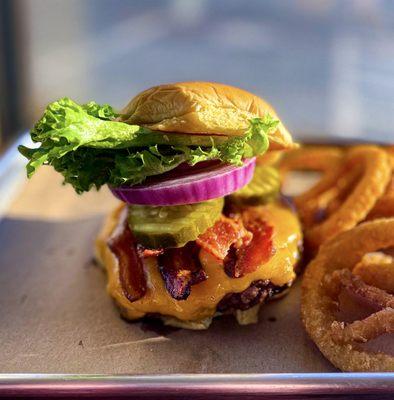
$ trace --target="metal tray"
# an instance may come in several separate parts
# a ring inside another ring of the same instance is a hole
[[[61,187],[61,179],[49,169],[44,169],[26,185],[24,175],[24,161],[13,146],[0,161],[0,279],[0,396],[67,396],[153,397],[187,397],[213,398],[219,396],[230,398],[250,397],[327,398],[352,394],[361,397],[377,395],[381,398],[394,398],[394,373],[358,374],[337,372],[320,354],[304,333],[298,316],[299,283],[284,300],[267,305],[262,312],[260,324],[248,327],[238,327],[230,317],[217,321],[207,332],[171,331],[156,331],[142,323],[127,323],[119,318],[117,311],[105,293],[105,276],[91,261],[91,243],[104,215],[114,205],[114,199],[107,193],[89,193],[82,198],[75,196],[71,188]],[[25,135],[21,141],[28,142]]]
[[[217,398],[235,399],[244,398],[265,398],[270,399],[289,398],[294,399],[317,398],[322,399],[355,396],[359,399],[369,398],[392,399],[394,394],[394,374],[366,374],[338,373],[316,374],[282,374],[216,374],[115,376],[107,375],[73,375],[39,374],[35,375],[17,374],[4,374],[0,376],[0,395],[17,396],[54,396],[71,397],[75,395],[79,397],[109,397],[113,398],[122,397],[143,398],[198,398],[202,399]]]

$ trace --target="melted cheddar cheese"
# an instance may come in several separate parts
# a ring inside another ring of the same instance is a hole
[[[257,280],[269,280],[275,285],[281,286],[290,283],[295,279],[294,266],[299,258],[299,244],[301,240],[301,229],[297,218],[293,212],[286,207],[278,203],[258,207],[265,221],[274,228],[273,237],[273,246],[275,250],[275,254],[255,271],[240,278],[232,278],[226,275],[220,262],[213,256],[203,250],[200,251],[200,260],[204,269],[208,275],[208,279],[192,287],[190,296],[185,300],[174,300],[167,291],[157,265],[156,257],[149,257],[144,259],[144,264],[148,287],[146,294],[139,300],[131,302],[124,295],[119,279],[118,263],[115,257],[108,247],[105,242],[115,228],[118,218],[113,218],[112,224],[108,225],[98,238],[97,246],[99,258],[107,268],[108,276],[108,284],[107,289],[109,293],[120,307],[123,315],[129,319],[138,319],[149,313],[155,313],[176,318],[182,321],[195,321],[211,317],[215,314],[217,304],[226,294],[240,292],[249,287],[251,283]]]

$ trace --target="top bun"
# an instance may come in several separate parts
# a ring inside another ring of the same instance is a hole
[[[262,99],[244,90],[223,84],[206,82],[183,82],[181,83],[167,84],[153,87],[142,92],[132,99],[122,111],[121,121],[132,124],[138,124],[157,131],[207,134],[242,135],[248,127],[250,118],[263,117],[267,112],[273,117],[279,119],[273,108]],[[280,121],[277,131],[269,134],[270,149],[286,149],[294,146],[291,135]]]

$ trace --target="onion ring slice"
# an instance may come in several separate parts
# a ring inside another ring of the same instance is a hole
[[[384,194],[377,202],[372,210],[371,210],[366,219],[368,220],[385,217],[394,217],[394,173],[392,173],[391,179],[388,185]],[[386,149],[387,153],[389,154],[392,170],[394,170],[394,146],[393,146]]]
[[[385,149],[370,145],[361,145],[346,149],[341,149],[333,147],[307,147],[290,152],[283,157],[279,167],[283,177],[290,170],[310,170],[323,172],[323,176],[311,189],[293,198],[304,227],[306,240],[306,246],[310,254],[314,254],[320,245],[340,232],[350,229],[365,219],[375,206],[374,216],[394,216],[394,183],[393,187],[393,197],[386,195],[380,200],[383,194],[390,179],[392,168],[388,154],[392,155],[391,161],[394,165],[394,152],[391,148]],[[391,211],[387,213],[388,207],[392,207]]]
[[[300,195],[294,197],[295,203],[300,206],[310,201],[316,200],[316,197],[330,188],[335,184],[343,160],[344,152],[342,149],[334,147],[305,147],[286,153],[279,164],[279,170],[283,179],[288,172],[297,170],[302,171],[315,171],[323,173],[323,177],[313,186],[308,190]]]
[[[339,342],[333,337],[332,330],[333,322],[335,328],[337,304],[332,297],[332,291],[326,289],[326,275],[332,275],[333,271],[345,269],[352,270],[355,265],[360,262],[364,254],[394,246],[394,218],[366,222],[348,231],[343,232],[331,240],[322,245],[316,258],[307,266],[302,285],[301,317],[307,332],[323,354],[336,366],[345,371],[394,371],[394,357],[380,353],[371,353],[359,348],[356,344]]]
[[[390,293],[394,293],[394,259],[392,256],[379,252],[375,252],[366,254],[361,261],[357,264],[353,270],[353,273],[361,278],[363,282],[386,291]]]
[[[340,205],[338,209],[322,222],[317,224],[306,231],[306,241],[309,246],[316,249],[324,242],[341,232],[351,229],[364,219],[380,197],[381,197],[391,176],[391,167],[387,153],[385,151],[374,146],[356,146],[348,151],[345,162],[345,168],[351,169],[357,167],[362,167],[362,175],[352,191]]]
[[[349,344],[354,342],[365,343],[386,333],[394,333],[394,308],[389,307],[373,314],[361,321],[356,321],[350,324],[346,325],[343,323],[335,321],[331,327],[331,334],[334,341],[341,344]]]
[[[349,292],[361,297],[368,302],[379,311],[372,314],[363,320],[359,320],[349,324],[342,322],[334,321],[331,326],[331,334],[334,342],[342,344],[353,343],[351,342],[365,343],[385,333],[394,333],[394,296],[387,293],[383,290],[366,284],[359,277],[354,275],[347,269],[335,271],[328,279],[332,282],[327,281],[330,295],[336,292],[337,296],[341,288],[345,288]],[[332,289],[335,285],[335,290]]]

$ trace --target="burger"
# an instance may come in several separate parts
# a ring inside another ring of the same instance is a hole
[[[192,329],[205,329],[211,324],[213,317],[232,313],[240,324],[256,323],[260,305],[284,293],[294,282],[302,237],[299,222],[295,214],[280,194],[280,180],[274,165],[278,153],[297,146],[271,106],[260,98],[246,91],[222,84],[203,82],[184,82],[153,87],[135,96],[122,111],[117,112],[110,106],[92,102],[80,105],[66,97],[49,105],[31,132],[32,139],[39,147],[29,148],[20,145],[20,152],[28,158],[27,171],[29,177],[42,165],[52,165],[79,194],[106,185],[121,202],[107,217],[97,238],[95,248],[97,260],[107,271],[109,292],[125,318],[135,320],[146,317],[160,318],[165,324]]]

